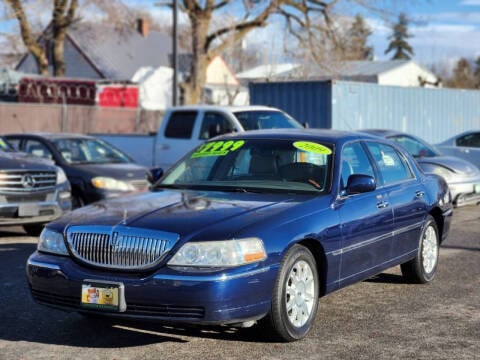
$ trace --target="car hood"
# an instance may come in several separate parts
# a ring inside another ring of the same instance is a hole
[[[0,166],[2,170],[16,170],[20,169],[35,170],[55,170],[56,168],[50,160],[32,156],[26,153],[20,152],[8,152],[0,151]]]
[[[234,232],[258,222],[264,221],[273,215],[286,210],[297,204],[300,196],[305,200],[305,195],[255,194],[169,190],[162,190],[136,195],[127,196],[120,199],[99,202],[72,212],[48,226],[62,232],[67,226],[80,225],[94,225],[113,226],[117,225],[176,233],[183,237],[187,235],[193,236],[203,231],[208,232],[209,237],[233,236]]]
[[[439,165],[447,168],[458,174],[471,175],[472,176],[480,172],[476,166],[469,162],[460,158],[451,156],[437,156],[435,157],[430,157],[416,158],[417,162],[421,165],[427,164],[434,165]]]
[[[88,176],[92,177],[99,176],[111,177],[120,180],[146,179],[146,175],[148,174],[148,169],[145,167],[137,164],[131,163],[97,163],[93,164],[87,163],[89,164],[74,164],[70,165],[70,167],[82,172]]]

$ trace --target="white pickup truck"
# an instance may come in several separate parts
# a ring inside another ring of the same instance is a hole
[[[198,106],[182,106],[169,108],[164,116],[157,133],[150,135],[123,134],[119,135],[105,134],[94,134],[98,137],[110,143],[128,154],[138,163],[153,168],[167,169],[189,151],[204,141],[218,135],[231,132],[239,132],[250,130],[276,128],[302,128],[301,124],[284,112],[275,108],[263,106],[244,106],[240,107],[224,106],[196,105]]]

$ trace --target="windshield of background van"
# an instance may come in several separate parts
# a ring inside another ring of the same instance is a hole
[[[301,124],[300,124],[295,120],[284,113],[277,111],[255,111],[235,112],[234,114],[241,124],[244,129],[247,130],[269,129],[276,128],[302,128]]]

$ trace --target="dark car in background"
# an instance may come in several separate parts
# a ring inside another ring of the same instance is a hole
[[[442,176],[448,184],[451,192],[453,202],[455,206],[459,206],[471,204],[478,204],[480,201],[480,169],[468,161],[454,156],[447,156],[440,153],[434,146],[415,136],[394,130],[376,129],[368,129],[360,131],[389,139],[394,141],[406,149],[416,160],[424,171],[428,173],[433,173]]]
[[[36,158],[23,153],[17,152],[0,136],[0,225],[21,225],[29,235],[39,235],[44,224],[57,218],[71,209],[71,198],[70,185],[63,170],[55,165],[50,161]]]
[[[406,151],[390,141],[368,135],[327,130],[277,129],[238,133],[217,137],[197,147],[168,170],[152,187],[150,192],[99,202],[74,211],[47,226],[41,234],[36,252],[31,255],[26,266],[31,293],[37,302],[69,311],[78,311],[85,314],[159,320],[181,323],[217,324],[248,327],[259,321],[281,340],[291,341],[303,338],[313,326],[320,297],[348,285],[370,277],[398,264],[408,282],[427,283],[434,279],[438,264],[440,245],[447,236],[453,211],[447,184],[440,176],[424,174]],[[388,311],[388,304],[382,304],[382,311]]]
[[[107,143],[94,137],[80,134],[58,133],[27,133],[23,134],[10,134],[4,136],[16,149],[38,157],[49,159],[64,170],[72,188],[73,207],[77,208],[96,201],[121,195],[132,192],[148,190],[150,183],[149,179],[150,173],[146,167],[136,164],[129,156]]]

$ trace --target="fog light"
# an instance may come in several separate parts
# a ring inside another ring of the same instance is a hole
[[[69,199],[71,197],[71,193],[69,192],[60,192],[59,194],[59,198],[62,200]]]

